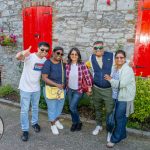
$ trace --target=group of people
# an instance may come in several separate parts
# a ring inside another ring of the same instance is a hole
[[[47,104],[48,118],[49,123],[50,121],[51,130],[54,135],[59,135],[59,130],[64,128],[62,124],[59,119],[62,112],[65,100],[67,94],[69,101],[69,107],[72,119],[72,124],[70,130],[71,132],[80,131],[82,128],[82,122],[81,122],[78,110],[78,104],[84,92],[82,84],[84,78],[86,82],[88,87],[86,93],[88,96],[92,95],[94,105],[95,109],[96,121],[96,127],[91,134],[96,135],[102,130],[102,123],[103,103],[105,104],[106,112],[106,121],[109,116],[115,109],[115,127],[112,132],[108,132],[107,139],[107,147],[112,148],[115,144],[119,142],[126,137],[126,129],[127,117],[134,111],[133,102],[135,95],[136,88],[135,87],[135,79],[134,74],[132,69],[126,61],[126,53],[122,50],[116,51],[115,55],[110,52],[104,51],[103,41],[96,41],[93,45],[93,53],[89,59],[86,63],[82,61],[81,55],[79,49],[75,47],[70,50],[68,54],[68,58],[66,62],[63,61],[64,49],[61,47],[55,47],[53,50],[52,55],[50,59],[45,59],[50,49],[50,45],[45,42],[40,42],[38,45],[38,51],[35,53],[30,53],[31,46],[26,50],[17,53],[16,58],[19,60],[24,62],[24,66],[19,86],[20,92],[20,96],[21,112],[20,114],[21,126],[23,133],[21,137],[22,141],[27,141],[29,136],[29,122],[28,115],[30,102],[32,106],[32,116],[31,123],[33,128],[35,132],[40,132],[40,126],[38,122],[38,108],[40,97],[40,80],[42,74],[42,79],[45,83],[45,87],[43,89],[43,93]],[[56,87],[65,94],[61,97],[52,99],[46,95],[48,91],[47,87]]]

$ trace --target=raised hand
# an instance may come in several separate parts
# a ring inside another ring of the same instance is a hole
[[[26,57],[30,55],[30,51],[32,47],[33,46],[29,46],[29,48],[23,51],[22,54]]]

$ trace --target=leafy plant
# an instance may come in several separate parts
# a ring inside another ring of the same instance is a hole
[[[0,34],[0,45],[3,46],[16,46],[17,40],[17,36],[13,34],[8,35],[3,32],[3,29],[1,29]]]
[[[135,119],[142,123],[143,122],[149,118],[150,116],[150,78],[146,78],[145,80],[145,78],[137,77],[136,80],[136,95],[134,103],[135,107],[135,113],[131,115],[131,117],[129,118]]]
[[[6,86],[1,86],[0,89],[0,97],[4,97],[14,93],[17,93],[17,91],[13,89],[11,85],[4,85]]]

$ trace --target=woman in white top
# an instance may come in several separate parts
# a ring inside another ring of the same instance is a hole
[[[70,129],[72,132],[76,131],[80,131],[82,127],[82,122],[80,121],[80,117],[78,112],[77,107],[81,97],[82,97],[83,91],[84,93],[82,86],[82,81],[84,77],[86,81],[88,86],[88,94],[90,94],[92,85],[92,82],[89,71],[85,64],[82,62],[81,57],[80,51],[76,48],[75,47],[71,49],[68,55],[68,62],[66,65],[66,78],[67,92],[69,100],[69,106],[71,114],[72,120],[72,125]]]
[[[116,105],[115,110],[116,127],[115,127],[114,131],[110,134],[110,138],[107,139],[107,147],[112,148],[115,144],[116,143],[120,142],[122,139],[126,138],[126,128],[127,118],[129,115],[129,114],[133,113],[133,101],[135,97],[136,90],[135,79],[134,73],[132,69],[126,62],[126,53],[122,50],[118,50],[115,54],[115,66],[112,70],[111,76],[107,75],[105,75],[105,79],[109,81],[111,84],[113,92],[113,94],[112,96],[114,100]]]

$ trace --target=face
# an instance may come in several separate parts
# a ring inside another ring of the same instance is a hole
[[[72,51],[70,55],[71,62],[72,61],[77,62],[79,57],[76,51]]]
[[[63,55],[64,55],[62,50],[57,50],[57,51],[53,53],[53,58],[58,61],[62,60]]]
[[[126,60],[126,59],[123,54],[120,53],[116,55],[115,60],[115,64],[118,66],[120,66],[124,64]]]
[[[38,48],[38,52],[41,57],[46,57],[49,51],[49,48],[44,46],[42,46]]]
[[[96,44],[94,45],[93,50],[95,54],[97,57],[101,57],[104,53],[103,44],[101,42],[100,44]]]

